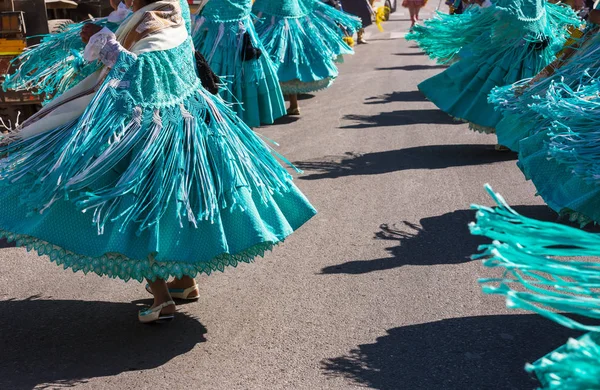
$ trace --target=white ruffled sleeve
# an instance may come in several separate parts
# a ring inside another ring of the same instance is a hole
[[[114,11],[109,14],[108,19],[109,22],[118,24],[120,23],[129,16],[132,12],[122,1],[118,6],[117,10]]]
[[[105,66],[112,68],[115,64],[122,53],[127,53],[127,54],[135,57],[135,55],[124,48],[121,45],[117,40],[115,35],[112,31],[105,27],[97,33],[92,36],[86,46],[84,53],[84,57],[86,61],[91,62],[99,59]]]

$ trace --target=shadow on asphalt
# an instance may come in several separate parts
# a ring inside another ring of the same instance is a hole
[[[398,91],[391,93],[383,95],[372,97],[366,98],[365,104],[369,105],[378,104],[383,104],[395,102],[407,102],[428,101],[424,94],[417,90],[418,91]]]
[[[297,96],[298,100],[308,100],[313,98],[316,96],[313,94],[300,94],[298,95]]]
[[[299,120],[300,118],[300,116],[294,116],[286,115],[284,116],[279,118],[274,121],[273,125],[285,125],[293,123]]]
[[[1,239],[0,240],[0,249],[12,248],[16,247],[16,241],[8,242],[9,241],[5,238]]]
[[[376,339],[376,343],[360,345],[346,355],[321,361],[321,366],[326,375],[333,377],[343,377],[356,384],[382,390],[442,389],[447,390],[482,389],[506,390],[535,388],[540,384],[523,370],[525,363],[534,361],[562,345],[571,337],[578,337],[580,333],[569,330],[539,316],[532,315],[502,315],[456,318],[389,329],[386,335]]]
[[[313,98],[316,96],[313,94],[308,93],[304,93],[302,94],[298,94],[297,97],[298,100],[308,100]],[[284,99],[287,103],[289,100],[289,96],[285,94]]]
[[[444,69],[448,68],[448,65],[404,65],[406,66],[385,67],[375,68],[375,70],[397,70],[412,71],[419,70],[440,69]]]
[[[306,180],[331,179],[348,176],[381,174],[398,171],[417,169],[441,169],[452,167],[484,165],[498,162],[516,160],[517,153],[499,152],[495,151],[493,145],[473,144],[456,144],[454,145],[433,145],[421,146],[397,150],[360,154],[349,152],[342,156],[327,156],[318,160],[301,161],[292,163],[297,167],[311,173],[299,176],[299,179]]]
[[[174,321],[165,324],[147,325],[140,324],[136,317],[136,306],[129,303],[69,300],[47,300],[34,296],[24,300],[0,301],[0,389],[19,389],[72,387],[85,382],[90,378],[116,375],[123,372],[152,369],[163,365],[172,359],[188,352],[197,344],[205,341],[206,328],[197,320],[183,313],[177,313]]]
[[[360,129],[378,127],[398,126],[420,124],[464,124],[464,122],[455,120],[450,116],[438,109],[417,109],[415,110],[398,110],[390,112],[384,112],[374,115],[365,115],[349,114],[344,116],[343,120],[358,122],[357,123],[341,126],[341,128],[348,129]]]
[[[426,53],[424,52],[412,52],[408,53],[394,53],[391,55],[400,56],[419,56],[426,55]]]
[[[468,228],[468,224],[475,220],[475,210],[457,210],[440,216],[422,218],[418,224],[406,221],[396,225],[383,224],[375,235],[374,239],[391,241],[395,245],[386,249],[392,257],[369,260],[356,260],[337,265],[326,267],[321,270],[321,274],[363,274],[371,272],[387,270],[409,265],[423,266],[445,264],[457,264],[470,261],[470,256],[476,253],[478,246],[491,241],[484,237],[471,235]],[[558,215],[546,206],[517,206],[513,208],[521,214],[535,219],[555,222]]]

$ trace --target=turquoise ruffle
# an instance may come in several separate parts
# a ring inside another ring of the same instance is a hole
[[[494,16],[495,13],[493,8],[482,8],[478,6],[470,6],[461,14],[448,14],[437,11],[432,18],[425,20],[423,24],[417,24],[413,27],[411,32],[406,35],[406,40],[413,41],[431,58],[442,64],[452,63],[459,59],[458,54],[462,48],[472,43],[483,34],[488,34],[493,24],[496,20]]]
[[[482,259],[485,266],[500,271],[498,277],[481,279],[484,293],[504,296],[508,308],[532,311],[568,328],[583,331],[600,331],[600,326],[586,319],[600,319],[600,298],[595,291],[600,287],[600,263],[578,258],[597,255],[600,248],[600,235],[586,232],[570,226],[528,218],[511,209],[501,196],[493,193],[490,187],[486,186],[487,190],[497,203],[498,207],[475,206],[477,222],[470,224],[471,234],[487,237],[494,241],[479,247],[480,253],[472,257],[476,259]]]
[[[85,45],[81,39],[80,32],[84,25],[90,21],[67,25],[62,32],[42,36],[39,44],[28,48],[21,54],[12,60],[14,71],[4,79],[3,90],[29,90],[34,93],[42,95],[46,103],[54,98],[59,96],[96,71],[102,66],[98,60],[91,63],[86,62],[83,57]],[[94,23],[114,31],[118,28],[118,24],[110,23],[106,18],[94,21]]]
[[[589,333],[577,339],[571,339],[563,346],[532,363],[526,365],[526,370],[537,375],[544,389],[551,390],[600,389],[600,328],[597,324],[600,314],[600,299],[597,292],[600,287],[600,263],[577,258],[582,257],[597,256],[600,250],[600,235],[586,232],[569,226],[536,220],[522,216],[509,207],[502,197],[486,186],[487,190],[497,203],[498,207],[473,206],[477,211],[477,222],[470,224],[471,234],[486,236],[494,241],[480,247],[480,252],[472,258],[482,259],[484,266],[502,271],[497,277],[479,280],[485,293],[504,296],[508,308],[532,311],[565,327]]]
[[[564,345],[533,363],[526,365],[526,370],[536,375],[542,384],[542,389],[547,390],[561,390],[600,389],[600,334],[597,332],[590,332],[576,339],[571,339]]]

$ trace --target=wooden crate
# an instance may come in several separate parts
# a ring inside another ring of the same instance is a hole
[[[11,11],[7,12],[0,12],[0,32],[3,37],[24,37],[26,32],[24,22],[24,13],[19,11]]]

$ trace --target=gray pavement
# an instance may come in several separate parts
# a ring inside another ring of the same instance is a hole
[[[524,364],[563,344],[571,333],[535,315],[505,310],[502,298],[482,295],[476,278],[495,274],[467,258],[482,240],[470,236],[466,224],[474,218],[469,203],[491,204],[482,187],[487,181],[523,214],[552,220],[556,216],[545,207],[515,165],[515,155],[494,152],[495,137],[473,133],[463,124],[457,124],[424,99],[416,87],[420,81],[442,70],[402,38],[409,23],[401,8],[381,33],[369,27],[370,44],[356,47],[356,54],[340,65],[341,75],[331,88],[301,101],[302,115],[298,120],[284,119],[277,125],[256,130],[281,144],[278,150],[306,171],[296,182],[320,212],[316,217],[273,252],[253,263],[200,279],[201,300],[180,306],[176,320],[165,326],[143,326],[136,321],[136,305],[150,302],[141,285],[67,271],[21,248],[0,249],[0,389],[60,388],[95,389],[346,389],[364,387],[382,389],[533,389],[537,383],[522,370]],[[426,11],[430,13],[438,4],[430,2]]]

